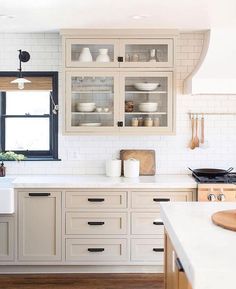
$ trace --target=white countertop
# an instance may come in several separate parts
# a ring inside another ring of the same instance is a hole
[[[151,188],[177,188],[196,188],[197,185],[193,178],[189,175],[166,175],[146,176],[142,176],[138,178],[132,178],[116,177],[118,178],[107,177],[103,175],[79,175],[75,176],[67,175],[32,175],[30,176],[17,176],[14,180],[12,185],[16,188]]]
[[[236,289],[236,283],[235,278],[236,270],[236,232],[226,230],[213,224],[211,220],[211,216],[214,212],[229,209],[236,209],[236,203],[194,203],[161,203],[161,216],[168,233],[184,268],[188,278],[192,285],[193,289]]]

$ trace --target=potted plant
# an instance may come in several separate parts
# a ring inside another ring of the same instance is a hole
[[[0,159],[1,163],[0,168],[0,177],[4,177],[6,174],[6,169],[4,165],[4,161],[21,161],[26,159],[26,157],[22,154],[17,154],[13,152],[9,151],[7,152],[0,152]]]

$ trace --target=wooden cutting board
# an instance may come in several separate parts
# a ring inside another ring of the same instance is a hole
[[[212,219],[213,223],[225,229],[232,230],[232,231],[236,231],[236,210],[227,210],[225,211],[221,211],[217,212],[212,215]]]
[[[155,175],[156,171],[155,151],[156,150],[121,150],[120,153],[120,158],[122,161],[125,160],[132,158],[136,159],[140,161],[140,176],[142,176]],[[123,161],[122,163],[122,176],[123,174]]]

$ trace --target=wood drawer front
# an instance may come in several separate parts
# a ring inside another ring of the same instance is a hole
[[[66,234],[77,234],[81,235],[86,234],[125,234],[127,233],[127,213],[101,213],[99,212],[95,213],[91,213],[83,212],[85,213],[70,212],[66,212]]]
[[[66,208],[71,209],[81,208],[82,209],[104,209],[102,208],[112,209],[116,208],[118,209],[122,208],[126,208],[127,204],[126,200],[127,196],[126,192],[100,192],[96,191],[92,192],[80,191],[82,192],[66,192]]]
[[[132,208],[136,209],[157,208],[159,209],[160,202],[164,202],[175,201],[173,202],[179,201],[183,202],[188,201],[190,201],[189,194],[189,192],[180,192],[182,191],[176,192],[147,192],[141,192],[133,191],[132,194],[132,200],[131,204]]]
[[[127,239],[66,239],[66,261],[92,261],[96,262],[109,261],[122,261],[127,260]]]
[[[145,234],[156,235],[154,234],[160,235],[164,235],[164,226],[162,221],[160,217],[160,213],[132,213],[132,234],[142,235]]]
[[[132,239],[131,242],[131,260],[134,261],[152,261],[160,263],[158,264],[163,264],[164,262],[164,239]]]

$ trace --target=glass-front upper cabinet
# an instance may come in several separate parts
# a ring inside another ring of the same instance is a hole
[[[108,132],[112,132],[117,129],[117,120],[119,106],[118,99],[118,74],[115,72],[66,72],[66,128],[66,132],[98,132],[103,133]]]
[[[167,67],[173,67],[174,65],[173,60],[174,62],[173,51],[173,39],[127,39],[125,40],[121,40],[120,45],[120,53],[123,58],[123,62],[119,63],[121,67],[158,67],[162,68]]]
[[[127,132],[136,133],[140,132],[147,133],[153,133],[157,132],[164,133],[169,133],[173,132],[174,127],[174,107],[172,79],[172,72],[126,72],[122,74],[120,83],[121,87],[120,90],[123,95],[120,107],[121,107],[121,117],[123,124],[122,130]]]
[[[113,39],[66,39],[66,66],[69,67],[119,67],[118,56],[119,40]]]

